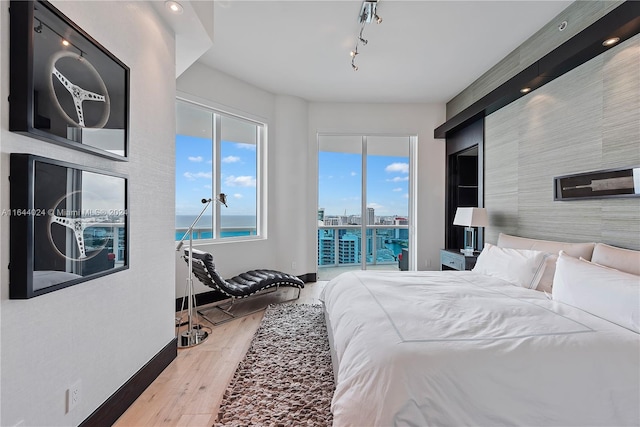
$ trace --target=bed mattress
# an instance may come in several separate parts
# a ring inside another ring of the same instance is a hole
[[[501,280],[471,272],[362,272],[344,273],[327,284],[321,297],[325,307],[336,365],[336,389],[332,403],[334,426],[395,426],[532,425],[539,426],[638,425],[640,421],[640,335],[572,307],[549,300],[544,293],[514,286]]]

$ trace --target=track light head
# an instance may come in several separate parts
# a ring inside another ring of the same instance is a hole
[[[368,44],[368,40],[363,37],[363,32],[367,23],[371,23],[375,20],[379,25],[382,21],[382,19],[377,13],[377,6],[380,0],[364,0],[362,4],[358,19],[361,25],[359,33],[356,39],[356,45],[354,50],[350,54],[352,59],[351,64],[354,71],[359,70],[354,61],[357,54],[358,56],[358,49],[359,45],[365,46]]]

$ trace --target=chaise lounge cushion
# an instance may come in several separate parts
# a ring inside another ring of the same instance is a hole
[[[199,280],[206,285],[215,288],[229,297],[240,298],[247,297],[268,288],[279,285],[293,286],[299,288],[304,288],[304,282],[297,277],[280,271],[264,269],[252,270],[246,272],[227,280],[223,279],[218,273],[211,253],[193,249],[193,264],[192,268],[194,273]],[[188,248],[185,252],[185,260],[188,264]]]

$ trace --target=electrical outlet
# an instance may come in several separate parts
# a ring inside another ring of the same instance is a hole
[[[72,411],[78,404],[80,400],[81,394],[81,380],[78,380],[72,385],[70,387],[67,391],[67,412]]]
[[[296,270],[297,266],[297,264],[294,260],[291,264],[291,268],[292,270]]]

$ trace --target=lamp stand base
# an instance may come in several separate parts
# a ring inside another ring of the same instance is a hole
[[[183,332],[179,335],[178,348],[187,348],[195,346],[200,344],[204,342],[208,338],[211,331],[209,328],[204,327],[201,325],[193,325],[192,330],[187,330]]]

